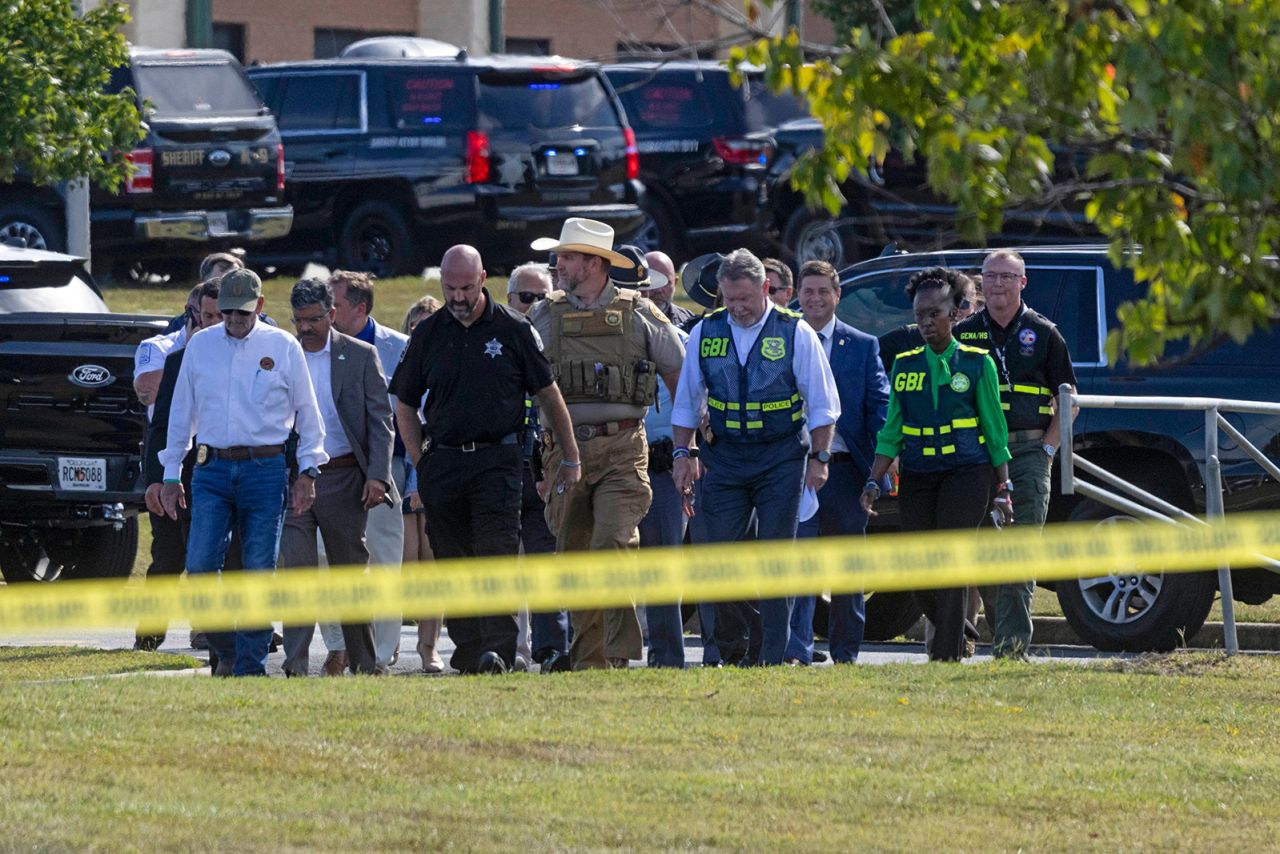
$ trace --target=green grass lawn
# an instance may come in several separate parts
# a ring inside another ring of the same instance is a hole
[[[199,666],[199,662],[187,656],[166,654],[162,655],[121,650],[105,650],[65,646],[47,646],[43,647],[0,647],[0,683],[6,683],[91,677],[122,673],[188,669]],[[7,685],[5,692],[14,690],[13,685]]]
[[[1280,835],[1273,794],[1280,785],[1279,659],[1198,654],[1088,667],[1069,665],[912,666],[671,672],[643,671],[537,676],[307,680],[135,679],[7,686],[0,696],[0,838],[35,849],[160,850],[612,849],[984,850],[1100,848],[1110,850],[1274,850]]]

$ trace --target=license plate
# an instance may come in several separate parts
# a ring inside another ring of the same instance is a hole
[[[206,213],[207,229],[210,236],[218,236],[225,235],[229,233],[227,212],[223,211]]]
[[[59,457],[58,462],[59,485],[63,490],[84,491],[106,491],[106,463],[105,459],[83,458],[71,458]]]
[[[548,152],[546,156],[547,170],[548,175],[557,176],[575,176],[579,174],[578,156],[573,152]]]

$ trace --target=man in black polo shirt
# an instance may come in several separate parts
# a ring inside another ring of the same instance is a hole
[[[1009,475],[1015,490],[1014,508],[1016,525],[1042,527],[1049,504],[1051,467],[1060,441],[1060,415],[1054,405],[1059,385],[1065,383],[1075,387],[1076,379],[1066,341],[1053,323],[1023,303],[1021,296],[1027,282],[1023,257],[1011,250],[997,250],[986,257],[982,269],[982,286],[986,307],[955,327],[955,335],[962,344],[988,349],[997,367],[1002,403],[1009,431]],[[1032,639],[1031,604],[1034,580],[1020,583],[981,588],[985,612],[994,637],[993,654],[997,657],[1024,657]]]
[[[547,473],[560,493],[572,488],[580,476],[580,460],[567,409],[530,323],[521,314],[495,302],[483,285],[485,274],[479,253],[472,246],[457,245],[446,251],[439,268],[447,310],[438,312],[417,325],[389,389],[397,398],[397,423],[408,454],[416,467],[430,541],[437,559],[517,554],[519,542],[522,483],[522,453],[526,395],[536,397],[543,418],[566,453],[557,471]],[[461,673],[502,673],[515,663],[517,627],[514,615],[485,617],[449,617],[446,625],[456,648],[450,664]],[[424,398],[425,428],[413,403]]]

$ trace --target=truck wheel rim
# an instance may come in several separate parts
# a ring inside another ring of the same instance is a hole
[[[1110,624],[1117,625],[1132,623],[1145,617],[1156,602],[1162,590],[1164,581],[1163,573],[1142,572],[1130,567],[1118,567],[1107,575],[1088,578],[1080,578],[1078,582],[1083,600],[1092,615]],[[1099,526],[1120,524],[1137,521],[1125,516],[1118,516],[1101,521]]]
[[[19,238],[25,241],[26,247],[30,249],[45,250],[49,248],[42,232],[32,224],[20,221],[16,221],[0,226],[0,244],[14,238]]]
[[[838,269],[843,266],[843,247],[838,230],[835,225],[829,222],[815,222],[805,227],[798,242],[798,253],[800,262],[815,260],[829,262]]]

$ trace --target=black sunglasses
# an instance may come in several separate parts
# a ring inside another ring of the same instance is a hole
[[[546,293],[519,291],[517,294],[521,302],[527,305],[530,305],[546,298]]]
[[[781,292],[788,290],[789,289],[785,287],[781,287],[769,286],[768,291],[769,295],[775,295]]]
[[[253,311],[233,310],[225,310],[221,312],[224,315],[231,315],[237,317],[246,317],[255,313]]]

